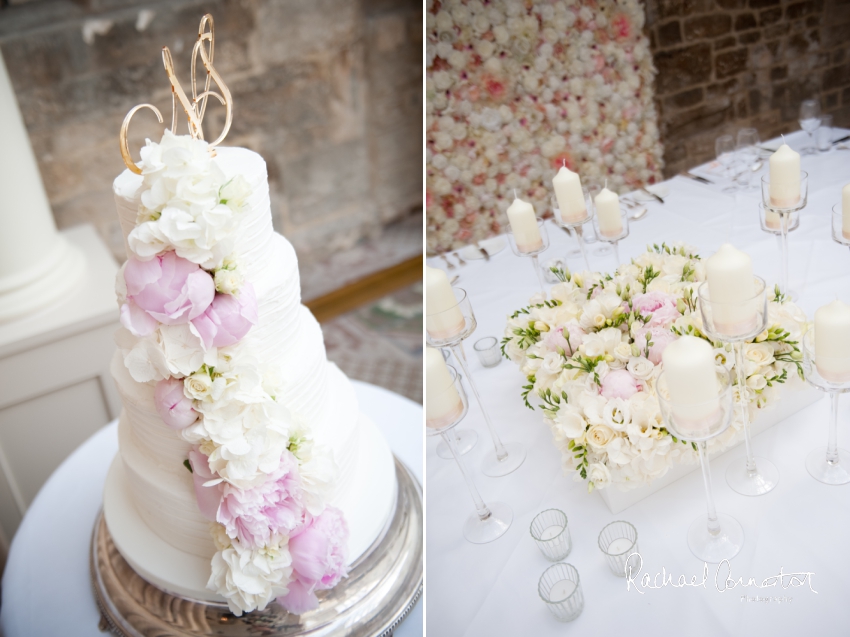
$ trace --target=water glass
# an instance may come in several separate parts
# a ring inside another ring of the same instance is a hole
[[[574,620],[581,614],[584,604],[583,594],[580,584],[578,571],[573,565],[565,563],[560,563],[550,566],[543,574],[539,582],[538,591],[541,598],[558,621],[567,622]]]
[[[630,555],[639,552],[637,541],[637,532],[634,526],[628,522],[622,521],[615,521],[604,527],[599,536],[598,543],[600,549],[604,555],[612,572],[619,577],[626,577],[629,566],[635,573],[638,567],[639,559],[636,555],[630,559]]]
[[[715,147],[717,160],[724,167],[724,176],[728,177],[731,166],[734,160],[735,142],[731,135],[722,135],[716,138]]]
[[[485,337],[476,341],[473,346],[476,353],[482,366],[489,368],[497,366],[501,361],[501,354],[498,341],[496,337]]]
[[[553,562],[560,561],[568,556],[572,547],[571,537],[569,532],[567,515],[558,509],[550,509],[542,512],[533,519],[530,529],[532,537],[540,550],[547,559]]]
[[[811,144],[814,144],[813,134],[821,124],[820,116],[821,116],[819,100],[815,99],[805,100],[801,103],[799,115],[799,122],[801,127],[809,136]],[[812,146],[808,146],[803,149],[803,154],[812,154],[816,152]]]
[[[832,130],[833,120],[832,115],[822,115],[820,119],[820,126],[816,132],[816,138],[818,150],[821,152],[826,152],[830,150],[832,146]]]

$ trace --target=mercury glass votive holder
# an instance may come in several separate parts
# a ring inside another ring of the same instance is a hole
[[[567,557],[572,550],[572,543],[568,525],[568,520],[565,513],[556,509],[550,509],[542,512],[533,519],[530,528],[531,535],[540,550],[547,559],[553,562],[557,562]]]
[[[612,572],[619,577],[626,577],[629,566],[636,573],[639,560],[638,556],[629,557],[639,551],[637,531],[633,525],[625,521],[615,521],[605,526],[599,535],[598,544]]]
[[[474,349],[482,366],[489,368],[497,366],[501,361],[501,354],[497,337],[485,337],[476,341],[473,346]]]
[[[539,596],[547,606],[556,619],[563,622],[573,621],[581,614],[584,604],[584,600],[577,569],[573,565],[566,563],[560,563],[550,566],[541,577],[538,587]]]

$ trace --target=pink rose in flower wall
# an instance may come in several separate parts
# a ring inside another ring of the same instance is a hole
[[[651,318],[648,324],[652,327],[667,327],[675,320],[681,316],[676,306],[676,300],[673,296],[660,292],[649,292],[635,297],[632,301],[632,308],[639,311],[644,316],[651,314]]]
[[[198,414],[193,408],[193,401],[185,395],[183,381],[175,378],[169,378],[158,382],[155,389],[154,396],[155,407],[160,417],[168,427],[179,430],[189,426],[197,420]]]
[[[649,349],[648,359],[654,364],[660,364],[662,355],[665,348],[678,337],[667,329],[660,327],[644,327],[635,332],[635,343],[643,353],[646,348],[646,334],[649,333],[650,340],[653,344]]]
[[[258,310],[256,296],[253,286],[246,281],[242,286],[238,295],[217,294],[210,305],[203,314],[192,321],[194,329],[203,342],[205,348],[216,347],[224,347],[235,343],[242,339],[252,326],[258,323]]]
[[[293,579],[289,586],[289,594],[277,599],[286,609],[295,614],[299,614],[317,607],[319,603],[314,591],[329,589],[336,585],[347,573],[347,556],[348,528],[342,513],[339,509],[329,506],[317,517],[311,519],[291,535],[289,541],[289,549],[292,557]]]
[[[127,303],[121,310],[121,323],[135,335],[150,334],[157,326],[150,319],[169,325],[186,323],[202,315],[212,302],[215,294],[215,286],[212,276],[197,265],[169,251],[144,262],[130,256],[123,273],[127,291]]]
[[[200,512],[207,519],[214,522],[222,500],[222,483],[209,486],[204,486],[207,482],[218,479],[209,466],[208,459],[196,445],[189,453],[189,461],[192,468],[192,475],[197,504]]]
[[[224,526],[229,537],[236,538],[245,545],[252,548],[258,548],[269,543],[272,536],[278,534],[289,534],[304,521],[305,510],[302,501],[301,479],[298,472],[296,458],[288,451],[284,451],[278,469],[273,473],[259,486],[249,489],[239,489],[228,484],[223,487],[223,494],[216,518]]]
[[[640,387],[634,378],[627,370],[622,369],[610,371],[602,380],[601,395],[608,399],[619,398],[626,400],[639,391]]]

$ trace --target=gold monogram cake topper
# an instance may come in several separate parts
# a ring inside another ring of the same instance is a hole
[[[211,96],[215,97],[225,106],[225,122],[222,132],[216,140],[209,143],[210,151],[224,140],[232,123],[232,99],[230,91],[213,65],[214,49],[214,23],[211,15],[206,13],[201,20],[199,27],[198,38],[193,48],[191,68],[192,96],[191,102],[175,75],[171,53],[168,47],[164,46],[162,52],[163,63],[172,87],[172,117],[171,132],[176,134],[178,115],[178,101],[187,116],[189,132],[194,139],[204,139],[202,124],[207,104],[207,99]],[[122,124],[119,136],[121,155],[126,166],[134,173],[141,174],[141,170],[131,158],[127,134],[130,122],[134,114],[140,109],[147,108],[155,113],[159,122],[163,122],[162,114],[154,105],[146,103],[137,105],[128,112]],[[198,55],[206,71],[206,79],[203,92],[198,93],[196,70]],[[213,80],[220,91],[209,90]],[[207,50],[205,42],[209,42],[209,50]]]

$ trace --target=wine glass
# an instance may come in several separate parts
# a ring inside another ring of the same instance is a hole
[[[734,177],[731,173],[731,168],[735,158],[735,139],[729,134],[717,137],[715,142],[716,158],[723,168],[724,176],[733,181],[732,185],[722,189],[727,192],[732,192],[738,189],[734,183]]]
[[[803,154],[809,155],[817,152],[814,142],[813,134],[818,129],[821,124],[820,117],[820,104],[818,99],[811,99],[802,101],[800,108],[799,120],[802,130],[806,131],[809,137],[810,145],[803,149]]]
[[[757,146],[760,142],[758,131],[754,128],[742,128],[737,132],[736,141],[736,153],[741,158],[743,166],[737,180],[745,187],[751,186],[751,176],[761,167],[758,158],[759,155]]]

